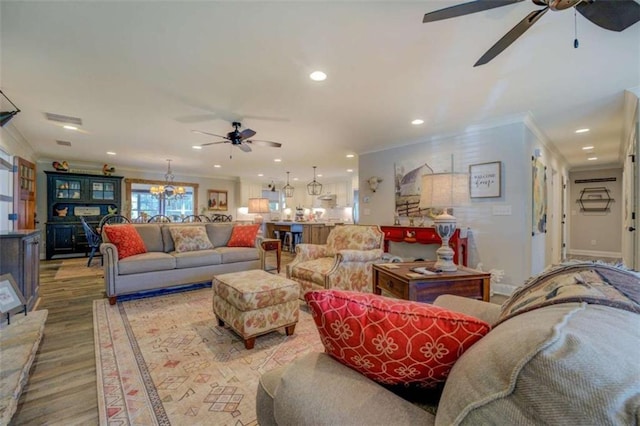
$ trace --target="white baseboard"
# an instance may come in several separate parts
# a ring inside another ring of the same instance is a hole
[[[516,289],[517,287],[512,285],[506,284],[495,283],[491,283],[491,293],[493,294],[497,294],[506,296],[510,296]]]
[[[567,253],[568,255],[585,256],[598,257],[617,258],[621,258],[623,253],[619,252],[597,251],[585,250],[568,250]]]

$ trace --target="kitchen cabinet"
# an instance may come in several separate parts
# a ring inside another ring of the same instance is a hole
[[[0,275],[5,274],[11,274],[23,295],[26,301],[28,310],[32,310],[36,304],[39,296],[39,256],[40,230],[18,230],[14,231],[0,231]]]
[[[258,183],[248,182],[241,182],[240,187],[240,206],[248,207],[248,202],[249,198],[262,198],[262,184]]]
[[[50,259],[56,255],[78,253],[87,253],[88,245],[80,219],[82,216],[91,225],[95,227],[106,214],[117,214],[121,212],[121,176],[106,176],[46,171],[47,179],[47,212],[46,235],[46,259]]]

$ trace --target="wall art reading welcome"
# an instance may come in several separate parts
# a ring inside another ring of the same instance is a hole
[[[469,168],[469,193],[471,198],[478,198],[501,197],[501,162],[491,162],[489,163],[485,163],[470,165]]]

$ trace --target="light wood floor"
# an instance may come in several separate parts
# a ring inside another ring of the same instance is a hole
[[[95,360],[93,332],[92,300],[104,297],[104,284],[102,278],[82,278],[55,280],[55,275],[62,262],[60,259],[40,262],[40,303],[37,309],[45,309],[49,311],[42,342],[33,364],[29,380],[20,399],[18,407],[10,425],[95,425],[99,423],[98,417]]]

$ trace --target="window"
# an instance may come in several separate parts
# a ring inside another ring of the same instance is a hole
[[[175,182],[175,186],[181,186],[185,188],[185,193],[182,198],[172,199],[158,198],[150,193],[151,186],[164,184],[164,181],[160,181],[129,179],[125,179],[125,187],[126,195],[129,205],[124,211],[133,221],[144,222],[149,218],[156,215],[165,215],[175,222],[179,222],[186,216],[197,214],[198,198],[197,200],[198,184],[193,183]]]

